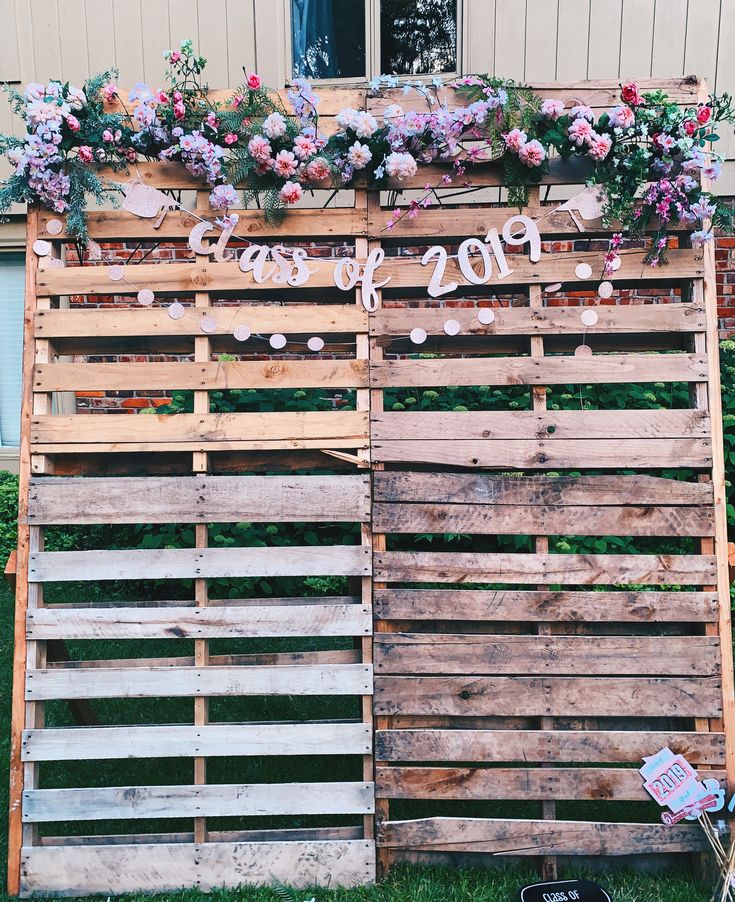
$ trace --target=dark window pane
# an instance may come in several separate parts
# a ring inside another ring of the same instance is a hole
[[[456,72],[457,10],[457,0],[381,0],[380,6],[381,24],[381,74],[405,75]]]
[[[292,26],[293,76],[313,79],[336,78],[365,78],[365,0],[291,0]]]

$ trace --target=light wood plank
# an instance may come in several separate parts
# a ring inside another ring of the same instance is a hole
[[[717,618],[717,601],[715,592],[640,592],[630,591],[602,592],[556,592],[534,591],[423,589],[376,589],[374,596],[375,618],[389,620],[438,620],[548,622],[714,622]]]
[[[140,579],[143,574],[146,579],[226,578],[248,576],[311,576],[324,575],[361,576],[370,574],[370,549],[359,546],[305,546],[103,551],[38,552],[30,555],[29,582],[84,580],[119,580]]]
[[[720,673],[717,638],[697,636],[678,637],[606,636],[566,636],[552,635],[522,636],[431,633],[378,633],[374,642],[375,651],[374,660],[376,674],[410,675],[457,674],[496,675],[500,674],[572,676],[576,674],[619,676],[714,676]]]
[[[512,761],[525,761],[529,763],[595,762],[604,763],[630,763],[637,766],[653,745],[657,748],[669,747],[677,754],[683,754],[694,766],[705,765],[722,766],[724,759],[724,735],[715,733],[677,732],[637,732],[542,730],[467,730],[392,729],[377,732],[375,738],[376,747],[375,756],[377,761],[474,761],[488,763]]]
[[[219,638],[305,636],[347,636],[370,635],[372,631],[371,610],[368,606],[353,604],[311,604],[307,605],[228,606],[147,608],[110,607],[106,608],[60,609],[50,606],[29,612],[27,634],[31,639],[102,639]]]
[[[185,477],[107,477],[91,478],[67,477],[33,478],[30,485],[28,522],[33,525],[103,523],[269,522],[292,522],[367,521],[370,516],[370,480],[367,475],[305,476],[202,476]]]
[[[374,809],[374,786],[370,783],[342,782],[316,782],[312,783],[139,786],[31,790],[23,793],[23,818],[24,822],[78,821],[211,816],[215,817],[299,815],[341,815],[371,813]]]
[[[85,669],[56,667],[51,669],[28,671],[26,677],[26,699],[37,700],[87,698],[134,698],[284,695],[368,695],[372,693],[372,667],[356,663],[352,665],[310,665],[241,667],[213,666],[201,667],[154,667]]]
[[[413,677],[380,675],[375,678],[374,710],[376,714],[399,715],[498,716],[596,716],[656,717],[664,713],[669,717],[717,717],[722,711],[720,679],[709,677],[692,680],[677,678],[513,677]]]
[[[234,747],[241,756],[277,756],[364,754],[372,749],[372,729],[366,723],[309,723],[211,724],[203,726],[172,724],[164,726],[83,727],[35,729],[23,733],[21,754],[24,761],[81,760],[109,760],[131,758],[219,757],[231,755]]]
[[[27,848],[22,855],[22,893],[27,894],[38,892],[69,896],[98,893],[115,895],[128,892],[174,891],[186,886],[194,886],[203,891],[249,884],[272,884],[275,879],[299,888],[317,885],[356,886],[371,882],[375,879],[374,842],[367,840],[336,841],[243,843],[213,842],[201,843],[170,843]]]

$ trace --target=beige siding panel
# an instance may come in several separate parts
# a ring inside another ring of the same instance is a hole
[[[196,46],[199,42],[199,21],[197,0],[169,0],[170,34],[171,47],[178,47],[182,40],[191,39]]]
[[[199,24],[198,43],[198,51],[207,59],[206,78],[209,84],[219,87],[227,87],[229,74],[227,33],[228,29],[226,4],[226,0],[198,0],[198,20]]]
[[[525,33],[527,16],[519,15],[519,8],[516,0],[496,0],[494,71],[504,77],[522,81],[524,77]]]
[[[556,66],[556,38],[558,18],[558,0],[527,0],[525,62],[525,80],[530,82],[539,81],[554,81]]]
[[[688,8],[684,68],[685,72],[707,79],[713,89],[716,73],[720,11],[720,0],[696,0],[696,4],[690,1]],[[731,47],[723,47],[723,52],[731,52]],[[726,5],[733,5],[732,0],[726,0]]]
[[[228,69],[227,87],[234,88],[243,82],[243,66],[248,73],[256,69],[255,30],[254,4],[252,0],[226,0],[227,19]]]
[[[716,81],[713,87],[720,93],[725,91],[735,94],[735,54],[730,51],[735,45],[735,4],[729,0],[721,5],[719,28],[719,49],[717,62]],[[724,170],[722,176],[715,185],[716,192],[720,194],[730,194],[735,193],[735,166],[727,165]],[[731,159],[735,156],[735,136],[729,127],[720,129],[721,137],[718,149],[726,158]]]
[[[2,48],[0,52],[0,81],[20,81],[20,55],[19,50],[16,17],[16,4],[11,0],[0,0],[0,19],[3,23],[5,30]]]
[[[624,0],[623,9],[620,48],[620,77],[625,80],[650,75],[651,67],[655,0]]]
[[[668,76],[685,73],[684,61],[687,26],[687,14],[688,0],[656,0],[651,75],[656,76]]]
[[[49,2],[49,0],[30,0],[30,7],[32,35],[34,54],[33,72],[40,79],[46,80],[52,75],[63,78],[60,40],[59,39],[58,7],[56,2]]]
[[[32,21],[30,0],[15,0],[16,22],[16,31],[18,47],[20,68],[20,81],[24,84],[32,79],[35,67],[33,26]]]
[[[170,18],[168,0],[145,0],[144,14],[146,23],[142,33],[143,72],[136,80],[142,80],[154,90],[158,87],[164,85],[164,74],[166,67],[166,62],[163,57],[163,52],[171,47],[170,34]],[[128,83],[127,87],[132,87],[132,83]]]
[[[119,81],[120,86],[132,87],[143,78],[143,45],[142,40],[143,30],[141,16],[141,0],[113,0],[114,25],[116,52],[116,64],[120,72]]]
[[[284,4],[273,0],[254,0],[255,22],[255,38],[257,54],[256,67],[266,85],[281,85],[291,76],[286,70],[285,36],[286,28]]]
[[[590,8],[590,0],[559,0],[559,26],[557,36],[557,52],[556,79],[562,81],[582,80],[586,78],[588,57],[587,38],[589,30]]]
[[[588,70],[587,77],[591,79],[617,77],[619,73],[620,53],[619,41],[622,22],[622,6],[623,0],[607,0],[607,2],[593,2],[591,6],[589,29]]]
[[[463,69],[465,73],[494,73],[495,4],[486,0],[465,0],[464,33],[464,61]]]
[[[62,68],[64,79],[69,81],[74,85],[81,87],[86,79],[91,75],[88,58],[86,13],[84,0],[58,0],[59,26],[59,38],[61,46]]]
[[[90,71],[93,75],[116,65],[116,56],[114,26],[113,0],[85,0],[85,19],[87,42],[87,49]]]

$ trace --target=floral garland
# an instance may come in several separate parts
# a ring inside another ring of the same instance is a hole
[[[83,90],[57,81],[28,85],[22,94],[6,87],[14,110],[27,124],[24,138],[0,134],[0,149],[15,169],[0,189],[0,214],[19,202],[37,202],[67,217],[68,231],[81,242],[86,241],[86,198],[90,193],[98,202],[121,191],[120,185],[99,178],[98,169],[126,170],[139,159],[176,160],[211,187],[210,206],[225,213],[241,203],[257,203],[269,218],[277,217],[313,186],[349,187],[357,181],[377,189],[412,179],[423,164],[453,162],[437,186],[427,185],[424,196],[392,214],[388,228],[404,215],[413,216],[431,203],[435,190],[458,178],[468,188],[472,166],[500,159],[512,201],[522,207],[530,185],[538,184],[549,167],[550,155],[587,157],[591,164],[589,181],[603,188],[605,223],[616,222],[634,238],[653,232],[649,263],[665,262],[666,228],[679,222],[692,227],[694,244],[710,240],[714,228],[733,231],[733,213],[702,188],[700,175],[711,182],[720,174],[721,157],[710,149],[720,122],[735,123],[735,112],[730,95],[712,96],[706,102],[684,110],[660,92],[641,94],[633,83],[622,87],[620,104],[596,119],[590,107],[578,105],[567,111],[560,100],[541,101],[530,89],[496,78],[473,75],[448,83],[467,104],[451,111],[440,102],[441,81],[402,83],[404,93],[419,91],[426,101],[426,111],[405,111],[398,103],[386,107],[380,121],[370,112],[344,108],[336,117],[337,133],[328,138],[319,128],[318,98],[307,81],[296,78],[287,94],[291,110],[251,72],[228,104],[213,103],[201,78],[207,60],[195,55],[191,41],[183,41],[179,50],[166,52],[168,88],[154,92],[139,83],[123,102],[112,70],[86,81]],[[399,87],[397,79],[384,76],[369,83],[372,90]],[[234,186],[244,182],[250,186],[240,197]]]

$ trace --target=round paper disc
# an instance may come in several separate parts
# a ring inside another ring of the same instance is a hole
[[[277,350],[285,347],[287,343],[287,339],[283,334],[279,333],[274,333],[270,338],[269,343],[272,348]]]
[[[60,259],[55,257],[50,257],[46,264],[48,268],[64,268],[65,266],[64,262]]]
[[[210,317],[203,317],[200,323],[200,328],[203,333],[211,334],[215,332],[217,328],[217,321]]]
[[[421,344],[425,342],[427,338],[427,333],[423,328],[419,327],[414,327],[411,331],[409,336],[412,343],[417,344]]]
[[[589,279],[592,274],[592,269],[590,265],[586,263],[581,263],[576,266],[575,270],[575,274],[578,278],[582,280]]]
[[[46,227],[46,232],[53,236],[59,235],[63,230],[64,226],[63,222],[59,219],[54,218],[48,221]]]
[[[587,309],[582,312],[580,318],[582,323],[586,326],[594,326],[598,321],[599,317],[597,312],[593,309]]]
[[[614,289],[613,284],[609,281],[604,281],[599,284],[598,290],[598,294],[601,298],[606,299],[611,297],[613,293]]]
[[[548,294],[556,292],[560,290],[563,284],[558,282],[546,286],[543,291]]]
[[[321,351],[324,347],[324,341],[321,337],[313,336],[307,342],[307,346],[311,351],[316,352]]]
[[[236,340],[240,342],[245,341],[249,339],[251,334],[250,330],[247,326],[243,325],[238,325],[233,332],[233,336]]]
[[[141,289],[137,295],[137,299],[140,304],[144,306],[150,306],[154,302],[155,296],[153,291],[149,289]]]
[[[616,256],[608,265],[610,270],[615,271],[619,269],[622,264],[622,260],[621,260],[620,256]]]
[[[185,314],[186,308],[179,302],[174,302],[168,306],[168,315],[171,319],[176,320],[182,318]]]
[[[592,350],[588,345],[584,345],[584,344],[577,347],[574,352],[574,356],[583,357],[592,356]]]
[[[47,256],[51,253],[52,246],[51,243],[42,239],[36,239],[33,244],[33,249],[35,254],[40,257]]]
[[[443,327],[444,331],[447,335],[452,336],[459,334],[461,327],[460,323],[455,319],[450,319],[445,322]]]
[[[477,313],[477,318],[480,323],[484,325],[488,325],[492,323],[495,319],[495,315],[494,311],[490,308],[480,308]]]
[[[124,266],[117,264],[111,265],[108,269],[108,276],[111,281],[121,281],[124,277]]]

